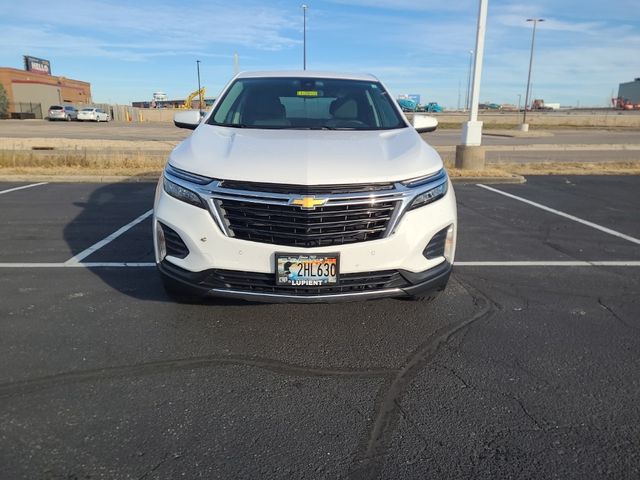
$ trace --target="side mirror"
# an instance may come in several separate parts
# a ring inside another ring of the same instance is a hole
[[[436,130],[438,125],[438,121],[435,117],[426,115],[422,115],[414,114],[413,119],[413,125],[418,133],[423,133],[432,132]]]
[[[179,112],[174,114],[174,125],[179,128],[183,128],[193,130],[197,128],[200,123],[202,118],[200,110],[189,110],[187,111]]]

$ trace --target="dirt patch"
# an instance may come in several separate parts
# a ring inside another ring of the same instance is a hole
[[[44,149],[63,150],[65,151],[91,149],[103,151],[120,150],[163,150],[169,152],[181,141],[177,140],[156,141],[150,140],[111,140],[89,139],[61,138],[22,138],[10,137],[4,138],[0,137],[0,150],[21,150]]]
[[[76,170],[85,174],[88,170],[97,171],[123,170],[130,171],[159,171],[164,167],[168,156],[167,152],[136,151],[114,152],[97,150],[43,151],[21,150],[0,150],[0,171],[10,170],[43,169],[51,172],[63,169],[71,171]]]

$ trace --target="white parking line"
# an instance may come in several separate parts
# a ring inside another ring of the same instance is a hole
[[[536,207],[549,212],[596,229],[608,234],[621,238],[636,244],[640,245],[640,239],[622,233],[594,223],[566,213],[546,206],[526,199],[482,184],[477,184],[477,186],[485,189],[522,202]]]
[[[152,262],[96,262],[74,263],[44,263],[0,263],[0,268],[88,268],[111,267],[131,267],[135,268],[150,267],[154,267],[157,265]]]
[[[154,211],[151,209],[129,223],[125,225],[113,233],[85,250],[74,256],[65,262],[65,265],[71,265],[76,264],[93,253],[106,245],[127,231],[150,216]]]
[[[30,188],[42,185],[48,184],[48,182],[41,182],[39,183],[38,183],[27,185],[11,188],[6,190],[0,191],[0,195],[1,195],[24,189]]]

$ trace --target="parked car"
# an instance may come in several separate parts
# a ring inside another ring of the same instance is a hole
[[[65,106],[57,105],[53,105],[49,107],[49,108],[47,117],[49,121],[58,120],[67,120],[65,121],[77,120],[78,116],[78,112],[76,108],[72,106],[64,105]]]
[[[437,119],[421,115],[413,128],[381,82],[375,76],[323,74],[303,71],[240,73],[225,88],[211,111],[202,119],[199,111],[179,112],[173,119],[177,126],[196,130],[172,151],[156,191],[153,220],[154,257],[166,290],[174,298],[191,301],[207,295],[270,302],[327,302],[388,297],[429,298],[445,288],[454,262],[457,218],[455,195],[439,154],[421,139],[419,133],[436,130]]]
[[[78,114],[78,120],[83,121],[108,122],[110,119],[110,115],[103,110],[99,108],[88,107],[80,110]]]

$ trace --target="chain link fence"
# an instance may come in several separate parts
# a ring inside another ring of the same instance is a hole
[[[17,119],[43,119],[42,105],[40,103],[24,102],[9,102],[7,112],[5,115],[6,118]]]

